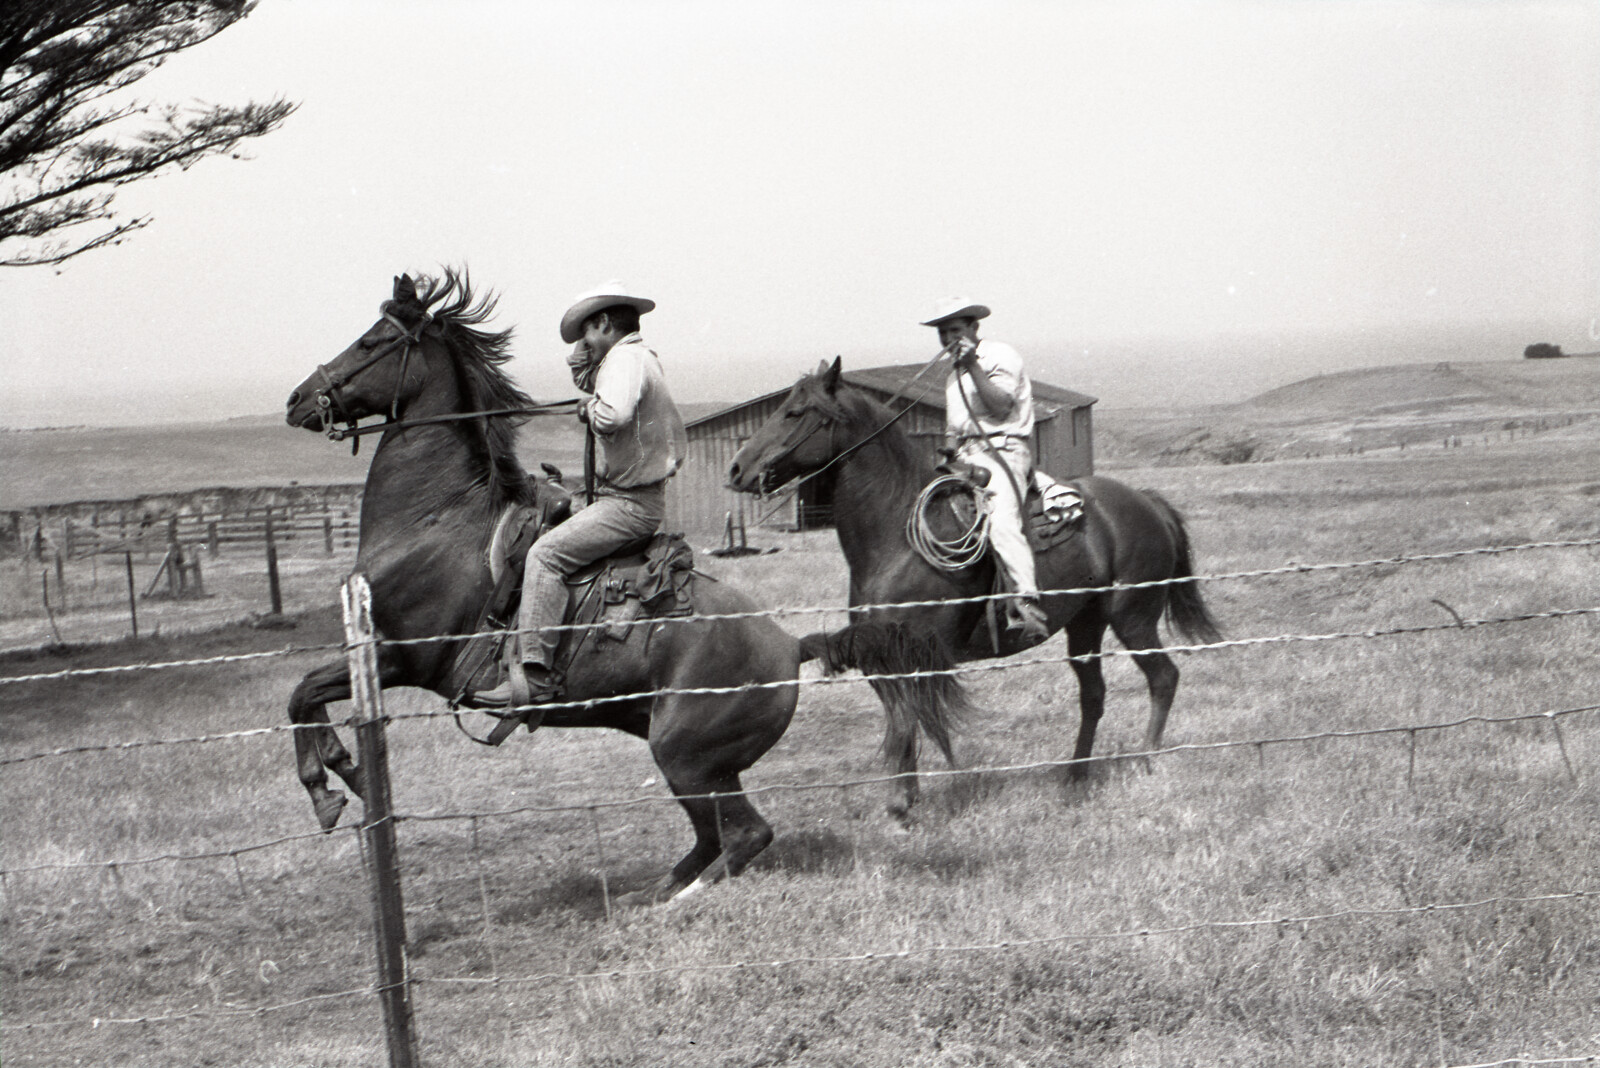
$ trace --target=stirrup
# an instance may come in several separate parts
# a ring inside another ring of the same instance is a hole
[[[482,707],[486,714],[496,717],[499,721],[486,740],[486,744],[498,746],[520,726],[526,724],[530,734],[542,724],[544,709],[540,705],[561,700],[565,688],[559,675],[547,669],[540,669],[541,678],[537,680],[526,678],[526,668],[522,668],[526,682],[526,697],[517,693],[520,688],[511,678],[499,687],[474,695],[475,702],[481,706],[504,706],[504,711],[491,707]]]
[[[1020,630],[1024,639],[1035,644],[1046,640],[1049,636],[1048,616],[1036,599],[1020,599],[1014,602],[1015,616],[1008,621],[1007,630]]]

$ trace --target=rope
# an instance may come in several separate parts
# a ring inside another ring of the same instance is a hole
[[[935,499],[947,491],[953,492],[968,489],[970,484],[956,476],[945,475],[935,479],[921,491],[907,520],[905,534],[908,541],[916,552],[933,567],[948,572],[963,570],[981,560],[989,545],[989,514],[980,497],[974,499],[975,509],[971,522],[954,537],[946,539],[933,532],[928,518]]]

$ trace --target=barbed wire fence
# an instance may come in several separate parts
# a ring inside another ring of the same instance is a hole
[[[362,824],[345,830],[361,844],[362,863],[371,881],[378,976],[367,985],[269,1004],[0,1023],[0,1032],[256,1017],[309,1005],[375,997],[383,1007],[392,1065],[417,1063],[409,991],[418,986],[505,987],[651,977],[677,973],[777,969],[813,964],[843,965],[926,956],[993,953],[1039,945],[1161,937],[1200,931],[1231,931],[1538,904],[1582,904],[1600,895],[1589,887],[1395,907],[1375,906],[1289,916],[1255,916],[1116,931],[1083,931],[991,942],[869,949],[856,953],[516,976],[501,976],[492,947],[492,923],[479,843],[480,821],[535,813],[587,816],[592,823],[601,887],[610,908],[598,814],[606,810],[648,805],[678,805],[675,797],[645,796],[567,805],[526,805],[483,811],[395,812],[384,807],[388,794],[384,736],[385,724],[451,715],[449,709],[385,715],[376,681],[375,650],[380,643],[370,628],[370,596],[358,575],[345,589],[346,642],[183,660],[75,669],[0,677],[0,693],[6,686],[137,672],[223,665],[342,649],[350,660],[353,681],[372,669],[368,683],[356,685],[355,714],[336,726],[356,727],[370,799]],[[405,958],[405,930],[394,831],[402,823],[467,823],[479,888],[482,927],[492,970],[488,978],[416,975]],[[1443,721],[1185,744],[1087,759],[1095,762],[1162,759],[1224,750],[1404,736],[1408,742],[1406,785],[1414,784],[1417,736],[1473,725],[1548,723],[1568,779],[1579,779],[1560,726],[1563,720],[1600,711],[1600,703],[1497,716],[1474,715]],[[1163,652],[1188,653],[1273,644],[1369,639],[1600,615],[1599,605],[1464,620],[1451,609],[1451,622],[1308,634],[1281,634],[1166,647]],[[230,860],[242,889],[239,857],[304,841],[339,839],[317,831],[208,850],[0,867],[0,890],[33,873],[99,869],[116,881],[123,869],[148,865]],[[1298,564],[1141,584],[1217,581],[1407,564],[1531,550],[1600,546],[1599,538],[1487,547],[1350,562]],[[0,767],[143,748],[228,742],[326,726],[322,724],[287,724],[179,738],[159,738],[65,747],[1,758]],[[1072,661],[1070,656],[1044,656],[973,665],[936,672],[800,679],[800,687],[943,674],[966,675]],[[1072,767],[1072,759],[922,771],[926,777],[1014,774]],[[894,782],[894,774],[815,783],[781,783],[748,789],[747,795],[848,789]],[[1577,1057],[1516,1057],[1456,1068],[1600,1062],[1599,1054]],[[798,608],[731,614],[736,617],[840,613],[838,608]],[[727,693],[751,687],[703,687],[629,695],[629,699],[673,693]],[[1088,587],[1068,592],[1101,592],[1130,586]],[[1094,656],[1132,655],[1118,648]],[[412,640],[457,640],[465,634]]]

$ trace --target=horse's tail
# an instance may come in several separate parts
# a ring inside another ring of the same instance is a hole
[[[1174,582],[1167,586],[1166,618],[1169,625],[1190,641],[1205,644],[1222,640],[1218,626],[1203,598],[1198,583],[1194,581],[1190,542],[1185,522],[1175,507],[1156,491],[1146,489],[1141,491],[1150,498],[1169,524],[1173,535],[1175,548],[1175,563],[1172,577],[1176,579],[1190,578],[1189,581]]]
[[[866,675],[887,711],[882,754],[892,763],[915,755],[918,727],[938,748],[948,762],[954,763],[950,734],[975,709],[959,681],[950,672],[955,662],[939,635],[897,622],[861,621],[837,631],[810,634],[801,640],[801,660],[820,659],[830,674],[854,667]]]

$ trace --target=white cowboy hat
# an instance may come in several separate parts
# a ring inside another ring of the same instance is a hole
[[[964,297],[952,297],[942,301],[936,306],[935,313],[929,318],[921,321],[921,325],[935,327],[951,319],[964,317],[981,320],[990,314],[990,310],[987,306],[973,302]]]
[[[584,323],[590,316],[607,307],[618,305],[627,305],[635,308],[642,314],[652,310],[657,306],[653,300],[628,294],[627,288],[617,281],[612,280],[579,295],[561,319],[560,332],[563,343],[574,343],[582,336]]]

